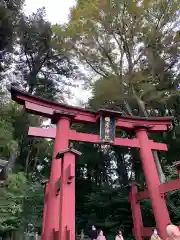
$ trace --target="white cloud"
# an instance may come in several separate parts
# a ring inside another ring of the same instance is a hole
[[[31,13],[36,11],[38,8],[45,7],[46,9],[47,17],[53,24],[58,23],[62,23],[67,22],[68,19],[69,9],[71,7],[75,4],[75,0],[35,0],[26,0],[24,10],[27,15],[31,14]]]

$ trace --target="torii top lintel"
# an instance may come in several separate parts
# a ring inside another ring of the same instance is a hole
[[[124,116],[119,112],[108,110],[100,109],[99,111],[95,111],[88,109],[71,106],[56,102],[47,100],[30,94],[26,92],[20,90],[12,86],[10,89],[11,95],[13,100],[20,104],[24,106],[29,113],[31,113],[47,117],[52,119],[55,111],[61,112],[65,114],[69,114],[73,116],[72,122],[87,123],[96,123],[102,114],[109,115],[116,117],[116,127],[126,130],[131,130],[139,126],[140,127],[144,126],[149,128],[149,131],[167,131],[171,125],[173,117],[148,117]]]

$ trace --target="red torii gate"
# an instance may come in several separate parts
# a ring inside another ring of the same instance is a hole
[[[93,111],[57,103],[33,96],[14,87],[11,87],[11,91],[12,99],[18,103],[24,106],[28,113],[32,113],[50,118],[53,124],[56,124],[56,128],[50,128],[46,129],[29,127],[29,135],[38,137],[55,139],[53,153],[51,172],[49,181],[46,185],[43,221],[42,240],[75,240],[75,157],[81,154],[81,153],[69,147],[69,140],[95,143],[102,144],[106,143],[116,146],[123,146],[139,148],[144,173],[148,189],[148,196],[151,200],[157,227],[162,238],[166,239],[166,233],[165,229],[170,220],[164,195],[159,189],[161,185],[159,179],[156,167],[152,153],[152,150],[168,151],[166,144],[154,142],[148,138],[148,132],[160,132],[167,131],[171,125],[172,117],[150,118],[145,118],[126,116],[122,116],[121,113],[107,110]],[[143,240],[143,226],[140,208],[137,198],[137,190],[136,185],[132,184],[130,195],[130,200],[132,211],[134,226],[134,234],[137,240]],[[71,129],[70,123],[89,123],[94,124],[100,120],[100,135],[81,133]],[[115,137],[115,129],[118,128],[128,131],[134,131],[137,136],[133,139],[119,138]]]

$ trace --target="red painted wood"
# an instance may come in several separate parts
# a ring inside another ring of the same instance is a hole
[[[136,196],[136,200],[139,201],[146,199],[150,198],[149,197],[149,193],[147,189],[146,190],[138,192]]]
[[[82,122],[88,122],[95,123],[99,118],[101,113],[100,111],[96,112],[94,111],[76,107],[69,106],[64,104],[62,104],[47,100],[34,96],[31,95],[26,92],[21,91],[15,87],[11,87],[11,91],[12,99],[14,100],[20,104],[25,105],[27,111],[44,116],[46,116],[51,117],[53,113],[54,110],[61,110],[68,111],[72,113],[77,114],[75,121]],[[119,112],[118,117],[116,111],[113,115],[117,117],[117,122],[116,127],[120,128],[129,129],[134,129],[134,125],[140,124],[141,125],[150,125],[153,127],[148,131],[166,131],[168,130],[168,126],[170,126],[172,119],[172,117],[167,117],[147,118],[143,118],[131,116],[121,116]],[[107,109],[106,112],[108,111]]]
[[[90,109],[87,109],[79,107],[76,107],[61,103],[50,100],[47,100],[47,99],[32,95],[27,92],[19,90],[19,89],[12,86],[11,87],[10,91],[11,91],[12,100],[13,100],[22,105],[26,104],[25,103],[25,101],[33,103],[38,105],[50,107],[48,108],[56,108],[60,110],[68,110],[72,112],[73,110],[87,113],[95,113],[97,112]]]
[[[119,117],[116,123],[116,127],[119,128],[127,130],[127,129],[131,130],[135,128],[133,127],[138,124],[143,124],[152,125],[152,128],[148,131],[167,131],[169,126],[171,122],[170,120],[164,120],[164,122],[161,118],[160,121],[156,120],[157,121],[151,121],[151,120],[144,122],[144,120],[137,120],[139,119],[132,120],[128,119],[124,119],[124,117]],[[57,106],[52,108],[51,106],[45,106],[25,101],[25,107],[29,113],[34,113],[48,117],[52,117],[54,110],[67,110],[63,107],[57,107]],[[92,123],[96,123],[97,115],[98,113],[84,112],[79,111],[78,109],[76,110],[75,111],[74,108],[72,110],[68,110],[71,112],[75,114],[76,114],[76,116],[73,121],[76,122],[80,122],[84,123],[87,122]]]
[[[39,137],[44,138],[49,138],[54,139],[56,136],[56,128],[47,128],[33,127],[29,127],[28,135],[31,136]]]
[[[59,231],[59,221],[60,201],[60,193],[58,196],[56,193],[56,183],[60,177],[61,173],[61,159],[56,160],[56,156],[58,152],[67,148],[68,148],[69,141],[68,137],[69,133],[70,123],[69,119],[65,118],[62,118],[58,121],[56,131],[56,137],[54,145],[53,154],[52,164],[51,169],[51,173],[49,183],[49,193],[47,205],[47,209],[45,225],[44,230],[43,240],[48,240],[52,239],[53,229],[56,231]]]
[[[66,230],[68,229],[70,234],[69,239],[70,240],[75,240],[75,154],[71,152],[66,152],[68,153],[65,153],[63,158],[62,161],[62,166],[61,170],[62,174],[61,179],[60,196],[60,200],[61,202],[59,216],[60,214],[59,229],[59,236],[58,240],[66,240],[67,235],[67,231]],[[71,166],[71,175],[74,176],[71,180],[71,182],[69,185],[68,181],[69,175],[68,170],[70,164]]]
[[[71,238],[71,232],[67,227],[66,232],[66,240],[70,240]]]
[[[51,240],[58,240],[59,231],[58,231],[54,229],[53,230],[53,239]]]
[[[100,144],[104,144],[105,143],[101,141],[99,136],[98,135],[83,133],[76,132],[75,130],[70,130],[69,139],[70,140],[80,142],[87,142]],[[30,127],[29,130],[28,135],[33,136],[45,138],[55,138],[56,133],[56,129],[54,128],[40,128]],[[115,142],[110,145],[119,146],[123,146],[139,148],[139,141],[136,139],[116,138],[115,137]],[[167,151],[167,145],[162,143],[157,143],[151,140],[149,140],[150,147],[154,150]]]
[[[167,151],[168,151],[167,145],[163,143],[158,143],[151,140],[149,140],[150,142],[150,147],[152,150]]]
[[[177,180],[172,180],[167,183],[163,184],[162,183],[159,187],[159,190],[161,194],[166,194],[166,193],[180,189],[180,179],[175,179]],[[138,192],[136,196],[136,200],[139,201],[146,199],[150,198],[149,197],[149,193],[147,189],[146,190]]]
[[[100,144],[104,144],[104,142],[100,140],[100,139],[99,135],[98,135],[83,133],[76,132],[75,130],[71,130],[69,138],[73,141],[87,142]],[[119,146],[136,147],[138,147],[139,146],[138,141],[137,139],[118,138],[116,138],[114,142],[110,145]]]
[[[71,163],[75,164],[75,159],[70,162],[71,156],[67,157],[66,161],[55,160],[55,157],[58,151],[68,148],[68,140],[78,141],[82,141],[103,144],[97,135],[78,133],[72,130],[69,131],[69,120],[64,118],[58,122],[56,132],[53,130],[42,130],[38,132],[34,129],[30,129],[30,135],[39,135],[41,137],[46,137],[51,135],[51,138],[55,138],[55,143],[54,147],[50,181],[49,182],[49,192],[47,204],[46,218],[44,230],[43,240],[51,240],[54,228],[58,234],[58,240],[67,240],[66,229],[68,229],[70,236],[70,240],[75,240],[75,192],[74,177],[71,184],[67,184],[68,175],[66,170]],[[167,146],[164,144],[156,143],[148,139],[147,134],[145,129],[148,127],[148,131],[167,131],[173,118],[145,118],[126,116],[121,116],[120,113],[112,113],[110,114],[117,117],[116,128],[120,128],[126,130],[137,130],[137,139],[126,139],[116,138],[114,143],[112,145],[120,146],[135,147],[140,148],[142,163],[151,200],[158,229],[162,238],[166,238],[165,229],[165,225],[170,222],[165,201],[159,189],[159,180],[156,168],[152,154],[152,150],[167,150]],[[74,114],[73,122],[88,123],[96,123],[99,119],[102,113],[57,103],[53,102],[33,96],[12,87],[11,89],[12,99],[20,104],[24,105],[28,112],[37,114],[48,117],[52,119],[54,111],[65,111]],[[62,176],[60,196],[61,200],[56,195],[56,183],[60,176],[60,165],[61,163]],[[136,209],[134,216],[135,221],[134,224],[136,225],[136,218],[138,218],[138,212],[136,212],[138,208],[133,208]],[[136,235],[140,236],[140,231],[138,225],[135,229]],[[133,192],[134,200],[136,201],[136,196]],[[138,206],[137,202],[132,205],[134,206]],[[143,127],[137,129],[137,125]],[[68,156],[69,152],[65,155]]]
[[[143,227],[142,232],[143,237],[151,237],[153,233],[153,229],[154,231],[155,227]]]
[[[42,115],[51,118],[55,110],[64,110],[68,111],[63,107],[61,107],[53,106],[53,109],[51,105],[47,106],[49,107],[41,105],[33,103],[26,101],[25,102],[25,108],[26,108],[28,112],[37,114],[38,115]],[[69,112],[72,113],[76,114],[76,116],[73,121],[76,122],[82,122],[96,123],[96,114],[94,113],[84,112],[84,111],[82,112],[75,109],[70,109]]]
[[[180,189],[180,179],[175,179],[177,180],[172,180],[167,183],[163,184],[161,184],[159,188],[161,193],[167,193],[171,191],[174,191]]]
[[[136,120],[126,119],[122,118],[124,117],[119,117],[116,124],[117,127],[125,130],[130,129],[134,129],[134,126],[139,124],[142,125],[149,125],[153,126],[149,129],[149,132],[157,131],[158,132],[167,131],[168,129],[168,125],[170,125],[170,121],[165,121],[159,120],[161,121],[155,120],[157,121],[147,120],[149,121],[140,120],[134,119]]]
[[[167,236],[166,231],[166,227],[167,225],[170,221],[170,219],[168,211],[166,204],[165,199],[160,193],[159,188],[160,183],[152,151],[149,145],[149,140],[147,134],[146,129],[137,129],[137,131],[136,135],[139,140],[140,146],[140,153],[142,165],[147,185],[149,192],[149,194],[151,201],[154,214],[157,227],[159,232],[162,239],[166,239]]]
[[[73,181],[71,180],[75,177],[74,173],[75,175],[74,166],[75,165],[69,164],[68,168],[67,169],[67,178],[68,176],[67,183],[69,184]]]
[[[56,195],[58,195],[60,191],[61,180],[61,176],[56,182]]]
[[[131,205],[132,214],[133,220],[133,233],[136,239],[137,240],[143,240],[142,230],[143,226],[143,222],[142,217],[140,203],[136,201],[136,195],[138,191],[138,189],[136,184],[135,182],[131,184],[131,189],[129,195],[129,201]]]

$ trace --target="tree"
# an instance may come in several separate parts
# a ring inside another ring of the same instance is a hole
[[[88,234],[88,228],[94,224],[98,227],[96,228],[101,228],[105,230],[106,234],[109,233],[114,234],[120,226],[125,230],[125,235],[131,234],[129,230],[132,224],[132,219],[129,213],[130,209],[130,205],[128,203],[128,193],[127,189],[124,189],[124,179],[122,173],[118,171],[120,166],[120,159],[112,158],[112,149],[107,147],[103,147],[87,144],[82,143],[75,146],[84,154],[77,160],[76,177],[76,228],[78,232],[82,229],[85,229],[85,233]],[[119,164],[119,167],[116,167],[116,159]],[[127,187],[127,181],[126,184]]]
[[[19,227],[21,220],[20,216],[22,211],[22,205],[24,197],[26,184],[27,181],[25,176],[23,172],[18,172],[20,173],[8,175],[9,176],[6,187],[4,188],[1,187],[0,190],[1,194],[0,195],[0,209],[1,213],[0,222],[0,231],[1,233],[6,232],[4,233],[9,233],[13,231]]]
[[[0,20],[1,24],[0,31],[1,32],[0,39],[0,43],[1,61],[2,59],[2,53],[6,52],[7,51],[12,50],[13,41],[14,33],[16,33],[17,24],[20,16],[22,7],[24,2],[23,0],[14,0],[16,1],[10,0],[11,1],[6,0],[2,0],[0,4]]]
[[[5,75],[5,70],[9,69],[9,66],[11,62],[11,58],[9,53],[13,53],[13,47],[15,43],[16,36],[17,30],[17,26],[20,18],[22,6],[23,6],[24,0],[2,0],[0,3],[0,81]]]
[[[11,104],[3,104],[2,102],[1,106],[0,119],[0,157],[6,159],[4,160],[9,160],[12,155],[13,152],[14,154],[17,150],[18,152],[18,142],[14,139],[13,134],[13,125],[11,120],[12,120],[11,116],[9,116],[9,111],[11,107]]]
[[[164,91],[175,90],[170,73],[178,62],[179,57],[178,42],[179,31],[175,28],[179,21],[177,11],[179,4],[177,0],[172,3],[168,1],[152,1],[144,0],[140,5],[138,1],[129,2],[125,0],[123,1],[103,0],[105,1],[77,1],[77,6],[72,9],[70,18],[70,22],[67,28],[67,34],[69,37],[69,45],[83,62],[89,65],[96,73],[102,77],[119,81],[119,94],[121,99],[126,102],[125,106],[128,114],[132,115],[131,108],[128,107],[128,99],[135,99],[139,108],[139,114],[147,115],[145,104],[149,103],[152,94],[161,98],[166,95]],[[160,87],[164,76],[166,79],[166,89],[164,82],[162,90]],[[166,29],[169,24],[170,28]]]
[[[17,43],[16,48],[12,56],[13,58],[14,70],[9,73],[8,77],[13,85],[17,86],[35,95],[43,97],[47,99],[62,101],[69,91],[68,88],[73,85],[74,80],[76,80],[75,74],[78,73],[76,64],[73,62],[65,51],[62,44],[61,52],[57,52],[53,47],[55,35],[52,35],[51,24],[45,20],[45,10],[40,8],[37,12],[28,17],[22,15],[19,23]],[[11,119],[13,126],[13,137],[17,140],[19,147],[19,151],[17,155],[17,163],[21,169],[22,166],[27,173],[29,169],[35,169],[38,162],[42,162],[46,151],[39,151],[43,148],[46,150],[49,145],[46,140],[42,140],[37,138],[28,138],[27,135],[29,126],[34,126],[41,125],[44,119],[29,115],[27,115],[21,107],[15,107],[10,110],[9,115],[13,114],[13,119]]]
[[[86,221],[86,226],[91,226],[95,223],[98,229],[103,229],[106,234],[110,233],[114,235],[120,227],[124,232],[125,237],[131,236],[132,221],[131,214],[130,206],[128,203],[128,193],[127,189],[117,188],[113,188],[107,185],[98,188],[94,188],[92,193],[89,194],[86,201],[84,205],[84,209],[83,214],[87,217],[83,219]]]
[[[32,224],[35,229],[39,231],[38,232],[41,230],[42,226],[43,209],[44,199],[43,201],[44,193],[43,188],[39,182],[37,181],[29,181],[27,185],[26,192],[23,203],[22,222],[24,229],[26,229],[28,228],[28,224]]]
[[[19,29],[19,46],[17,46],[16,55],[14,61],[16,62],[16,66],[13,77],[14,79],[14,76],[20,80],[13,81],[13,84],[18,86],[21,85],[21,87],[33,95],[37,95],[46,98],[51,99],[55,99],[57,98],[61,100],[64,96],[67,88],[73,84],[74,76],[77,71],[77,67],[74,62],[70,59],[64,50],[63,41],[61,44],[59,53],[53,47],[54,38],[57,37],[52,33],[51,24],[45,20],[45,10],[40,8],[37,12],[28,17],[24,16],[21,19]]]
[[[13,73],[8,75],[11,82],[35,95],[54,100],[60,100],[63,96],[63,88],[67,89],[74,84],[79,73],[76,65],[79,61],[99,78],[91,85],[93,95],[87,105],[97,110],[101,106],[121,111],[125,114],[147,116],[163,116],[168,113],[176,116],[176,124],[172,132],[162,136],[155,135],[153,139],[164,139],[170,146],[169,156],[161,155],[161,163],[167,177],[172,178],[174,175],[167,166],[177,159],[179,154],[179,94],[176,90],[176,85],[179,81],[179,72],[177,71],[179,62],[179,32],[175,25],[180,21],[177,17],[180,1],[156,1],[143,0],[139,5],[139,1],[97,0],[89,1],[79,0],[76,7],[72,8],[69,25],[61,26],[53,26],[45,20],[44,10],[40,9],[29,17],[21,16],[18,28],[18,38],[12,43],[16,43],[12,58],[14,65]],[[77,149],[84,153],[77,161],[76,176],[76,209],[77,217],[76,223],[78,231],[96,222],[98,227],[105,227],[108,232],[113,231],[113,233],[120,227],[124,229],[126,237],[131,238],[132,221],[130,207],[127,200],[128,194],[126,187],[129,180],[134,174],[142,189],[146,186],[137,151],[121,148],[75,143]],[[27,114],[18,105],[8,103],[7,99],[1,99],[2,106],[0,116],[0,157],[9,159],[12,153],[16,153],[12,175],[9,178],[7,187],[0,189],[2,198],[0,204],[9,203],[10,209],[0,222],[4,231],[8,232],[21,226],[25,229],[29,223],[33,223],[36,228],[41,228],[41,218],[43,203],[43,191],[40,184],[41,180],[49,177],[53,141],[27,137],[28,126],[41,126],[44,119]],[[168,195],[168,204],[172,221],[178,222],[178,214],[179,204],[176,200],[180,193],[176,192]],[[146,226],[154,226],[154,220],[149,200],[143,202],[143,214]],[[95,133],[99,132],[99,126],[80,126],[81,132]],[[128,134],[118,130],[117,137],[133,137]]]
[[[119,91],[118,97],[107,101],[115,106],[118,103],[120,109],[130,115],[139,115],[143,116],[160,115],[165,114],[165,111],[161,112],[157,107],[159,103],[163,106],[172,96],[180,94],[176,91],[176,84],[179,80],[178,74],[174,70],[179,63],[179,40],[179,31],[175,26],[179,24],[178,12],[180,1],[173,1],[173,4],[168,1],[153,1],[145,0],[140,2],[135,0],[134,2],[110,0],[98,1],[77,1],[77,5],[72,9],[69,23],[64,34],[69,37],[67,47],[72,50],[72,54],[76,54],[81,61],[91,68],[94,72],[108,83],[108,78],[110,83],[116,82],[116,86]],[[161,182],[165,182],[165,178],[158,160],[157,152],[153,152]]]

